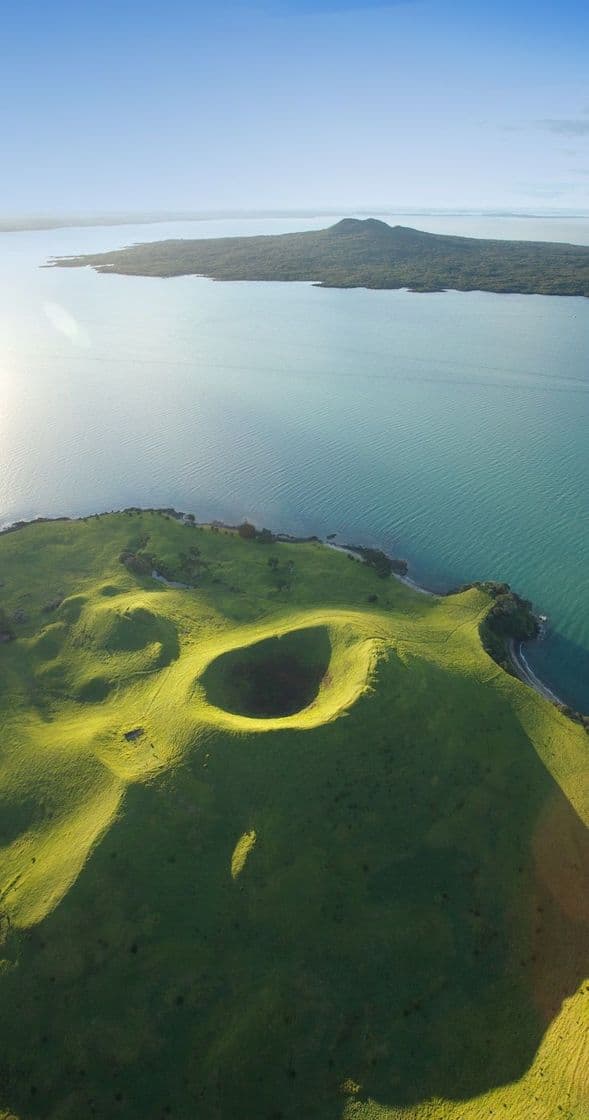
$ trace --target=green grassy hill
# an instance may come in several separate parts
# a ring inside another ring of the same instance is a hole
[[[275,235],[192,240],[182,239],[137,244],[111,252],[56,259],[50,263],[64,267],[93,266],[98,272],[161,277],[195,274],[220,280],[281,281],[312,281],[325,287],[387,289],[407,288],[417,291],[435,291],[446,289],[589,296],[589,247],[570,244],[482,239],[430,233],[400,226],[391,227],[381,220],[347,218],[324,230]]]
[[[492,601],[480,588],[442,599],[421,595],[322,545],[261,543],[227,532],[190,526],[158,513],[128,513],[27,527],[0,537],[0,603],[16,638],[0,643],[0,1108],[20,1120],[160,1120],[382,1120],[583,1119],[589,1116],[589,794],[587,733],[489,659],[477,631]],[[151,566],[189,587],[175,589],[152,579]]]

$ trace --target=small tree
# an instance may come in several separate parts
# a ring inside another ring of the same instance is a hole
[[[256,530],[254,526],[246,520],[238,527],[238,533],[241,538],[245,540],[250,540],[255,539],[256,535]]]

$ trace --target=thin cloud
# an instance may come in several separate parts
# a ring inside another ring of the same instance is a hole
[[[589,118],[548,118],[534,122],[536,127],[545,131],[560,135],[579,136],[589,135]]]
[[[546,118],[525,122],[504,124],[499,127],[504,132],[513,132],[518,133],[533,130],[540,130],[562,136],[581,137],[589,135],[589,117],[580,117],[576,118]]]

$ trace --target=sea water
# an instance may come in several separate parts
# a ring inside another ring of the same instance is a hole
[[[549,617],[549,637],[529,650],[529,663],[565,700],[589,712],[589,301],[578,298],[446,292],[434,294],[319,289],[310,284],[218,283],[195,277],[164,279],[99,275],[90,270],[40,269],[50,256],[99,251],[136,241],[319,228],[337,218],[225,221],[2,234],[0,242],[0,523],[42,515],[75,515],[130,505],[171,506],[195,513],[198,519],[242,520],[300,534],[337,534],[340,542],[368,542],[409,559],[413,578],[441,590],[474,579],[504,579]],[[442,232],[589,242],[589,220],[392,215],[388,220]]]

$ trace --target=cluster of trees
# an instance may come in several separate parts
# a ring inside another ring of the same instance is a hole
[[[119,555],[119,562],[135,575],[145,575],[150,573],[153,566],[151,562],[151,558],[136,551],[125,549]]]
[[[241,539],[248,540],[254,540],[259,543],[272,543],[276,540],[276,536],[269,529],[265,528],[259,530],[251,523],[246,520],[238,526],[237,530]]]
[[[360,556],[368,566],[372,567],[380,578],[387,578],[393,573],[406,576],[408,565],[406,560],[389,556],[380,549],[357,545],[346,545],[344,546]],[[251,523],[246,520],[238,526],[237,532],[242,539],[254,541],[261,543],[273,543],[279,538],[266,528],[259,530]],[[290,561],[284,568],[284,573],[281,583],[280,590],[290,587],[293,565]],[[274,555],[268,558],[268,564],[275,575],[281,570],[278,558]],[[308,539],[315,540],[319,539],[314,537]]]
[[[146,551],[147,537],[134,547],[123,550],[119,555],[119,561],[132,573],[139,576],[149,575],[155,570],[169,582],[187,582],[195,580],[208,565],[202,558],[198,547],[192,544],[186,551],[179,554],[177,564],[173,565]]]
[[[345,547],[361,556],[365,563],[374,569],[379,577],[384,579],[394,573],[403,576],[407,574],[408,569],[408,565],[406,560],[389,556],[381,550],[364,546],[354,545],[346,545]]]
[[[192,581],[196,579],[202,574],[202,570],[208,566],[206,562],[202,558],[199,547],[191,545],[187,551],[179,554],[178,563],[178,573],[182,578],[183,581]],[[175,577],[165,577],[173,579]]]
[[[489,655],[507,671],[514,672],[509,652],[509,643],[514,640],[519,642],[531,640],[537,637],[539,632],[539,623],[533,612],[531,602],[519,596],[505,583],[486,582],[475,585],[488,592],[495,601],[480,626],[480,633],[483,646]]]
[[[268,558],[268,566],[273,576],[276,587],[278,591],[289,591],[292,586],[292,581],[294,573],[294,563],[291,559],[281,565],[279,558],[275,554]]]
[[[291,590],[294,571],[294,564],[292,559],[282,563],[277,555],[274,553],[268,557],[267,563],[274,583],[279,592]],[[277,539],[276,535],[266,528],[259,530],[251,523],[246,520],[238,526],[237,531],[241,539],[264,544],[275,543]]]

